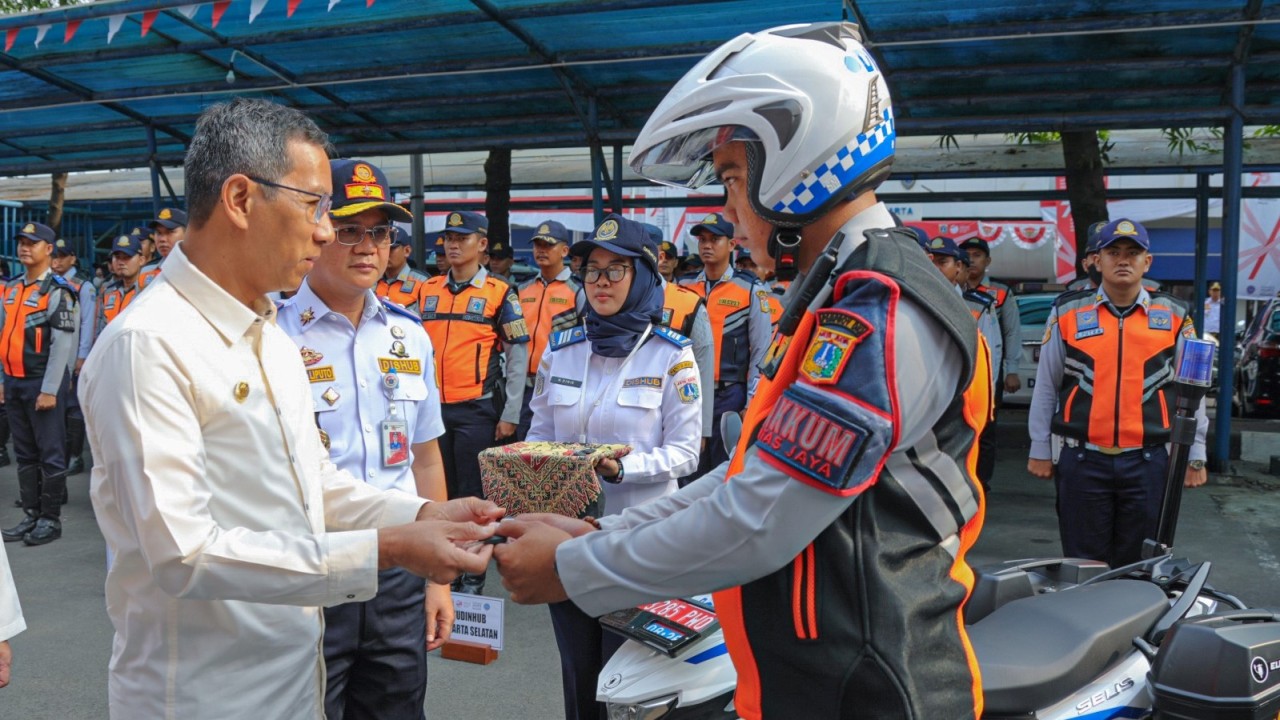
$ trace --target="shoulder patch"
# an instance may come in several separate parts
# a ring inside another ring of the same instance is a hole
[[[580,327],[576,327],[571,329],[553,333],[550,338],[550,349],[554,351],[582,341],[586,339],[586,334],[584,329]]]
[[[817,312],[817,328],[802,361],[800,373],[811,382],[818,384],[833,384],[838,381],[844,367],[858,344],[873,332],[874,328],[860,315],[846,310],[834,309],[824,309]]]
[[[683,335],[667,327],[661,326],[655,326],[653,329],[653,334],[681,348],[691,346],[693,341]]]
[[[403,307],[391,302],[386,298],[381,298],[382,305],[390,312],[421,323],[421,318],[415,313]]]
[[[819,396],[794,386],[785,391],[760,426],[755,442],[766,460],[794,478],[841,496],[855,495],[875,480],[875,472],[859,471],[859,462],[868,451],[875,458],[887,455],[887,419],[879,429],[838,406],[825,404]]]

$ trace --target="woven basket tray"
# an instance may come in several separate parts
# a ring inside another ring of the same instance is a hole
[[[486,449],[479,456],[484,496],[507,510],[508,516],[524,513],[554,513],[577,518],[592,512],[600,499],[602,489],[593,468],[599,458],[622,458],[632,449],[626,444],[589,444],[538,442],[520,442]]]

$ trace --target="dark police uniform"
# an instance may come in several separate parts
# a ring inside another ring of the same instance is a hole
[[[24,275],[6,283],[0,313],[0,360],[3,364],[5,399],[17,462],[20,497],[26,518],[16,526],[3,531],[4,542],[22,541],[32,546],[54,541],[61,535],[60,510],[66,496],[66,407],[70,373],[68,369],[76,353],[77,312],[75,291],[49,268],[40,277],[30,281]],[[28,223],[17,235],[30,239],[52,243],[56,241],[52,229],[37,223]],[[41,393],[56,397],[55,408],[36,411],[36,402]]]

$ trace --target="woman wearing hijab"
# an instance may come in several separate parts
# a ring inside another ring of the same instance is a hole
[[[633,450],[621,460],[603,459],[595,466],[603,487],[604,514],[614,514],[676,491],[678,478],[697,468],[701,435],[701,394],[699,377],[689,339],[660,325],[664,297],[655,251],[642,224],[609,214],[590,238],[573,245],[571,254],[583,260],[584,291],[588,302],[584,327],[554,334],[540,365],[530,406],[534,416],[527,440],[575,443],[626,443]],[[562,666],[566,719],[593,720],[606,717],[604,707],[595,700],[598,673],[623,641],[568,601],[550,606]]]

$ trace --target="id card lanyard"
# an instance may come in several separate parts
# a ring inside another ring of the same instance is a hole
[[[388,468],[403,466],[409,462],[409,446],[407,432],[407,421],[399,414],[394,396],[399,386],[399,378],[396,370],[393,366],[382,378],[383,391],[387,398],[389,407],[388,414],[380,423],[380,434],[383,466]]]
[[[651,323],[641,335],[633,348],[621,364],[614,370],[606,374],[604,378],[594,401],[589,403],[584,400],[579,403],[579,417],[577,443],[587,443],[587,425],[594,410],[600,406],[605,398],[613,399],[614,393],[610,390],[615,380],[629,364],[651,333],[653,327]],[[593,353],[588,353],[584,368],[581,387],[584,394],[588,391],[588,381],[590,373],[590,364]]]

